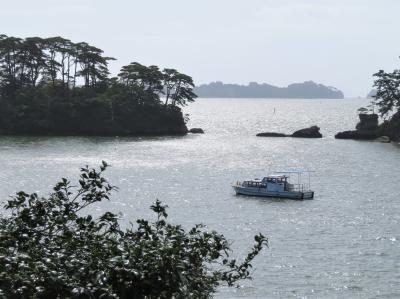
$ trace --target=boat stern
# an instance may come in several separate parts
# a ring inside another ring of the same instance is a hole
[[[314,197],[314,191],[310,191],[312,190],[308,191],[302,192],[301,197],[301,199],[313,199]]]

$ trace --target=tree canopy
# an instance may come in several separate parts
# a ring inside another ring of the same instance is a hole
[[[72,83],[74,87],[78,77],[82,77],[84,81],[84,86],[94,86],[97,82],[106,80],[109,74],[107,66],[109,60],[113,59],[102,55],[103,51],[86,43],[74,43],[67,39],[60,37],[41,38],[39,37],[29,37],[24,39],[0,35],[0,76],[3,86],[8,85],[14,88],[26,86],[35,86],[39,82],[45,83],[50,82],[54,87],[57,83],[67,87]]]
[[[64,178],[56,184],[51,194],[47,197],[39,197],[37,193],[29,194],[21,191],[5,203],[5,208],[10,215],[0,217],[0,298],[210,298],[220,284],[233,286],[243,279],[250,278],[251,262],[269,242],[262,234],[255,236],[255,244],[241,263],[229,257],[231,252],[228,240],[221,234],[214,231],[208,233],[203,225],[197,225],[187,231],[180,225],[168,223],[167,207],[157,200],[150,208],[155,212],[155,220],[139,219],[127,229],[121,228],[117,215],[107,212],[97,218],[88,214],[93,205],[105,200],[111,200],[111,194],[116,188],[105,179],[104,172],[108,166],[104,161],[99,170],[83,167],[77,185]]]
[[[374,99],[372,103],[378,106],[379,112],[381,116],[386,116],[393,112],[394,113],[400,110],[400,69],[396,69],[392,72],[385,72],[384,70],[380,70],[376,73],[374,75],[376,78],[374,82],[374,86],[376,89],[376,94],[372,96]]]

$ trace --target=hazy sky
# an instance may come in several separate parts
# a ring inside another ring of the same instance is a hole
[[[75,42],[86,41],[104,50],[106,55],[119,59],[110,66],[115,75],[122,65],[135,61],[145,64],[154,64],[164,67],[172,67],[192,76],[197,84],[220,80],[229,83],[265,82],[280,86],[310,80],[339,88],[349,97],[364,95],[371,89],[373,73],[379,69],[391,70],[400,67],[400,16],[400,0],[220,0],[160,0],[156,1],[112,0],[1,0],[0,15],[0,33],[21,37],[32,36],[46,37],[59,35],[70,39]]]

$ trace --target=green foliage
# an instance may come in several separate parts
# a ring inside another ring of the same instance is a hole
[[[190,76],[180,73],[174,69],[165,69],[161,72],[157,66],[151,66],[147,67],[135,62],[134,62],[126,66],[122,67],[119,77],[120,82],[129,88],[131,95],[138,95],[138,92],[154,94],[159,99],[158,95],[165,94],[166,97],[165,102],[166,107],[169,103],[170,98],[171,100],[171,106],[184,106],[193,101],[197,97],[193,92],[194,84],[192,79]]]
[[[82,76],[85,86],[92,86],[107,79],[108,73],[107,64],[112,58],[102,56],[103,51],[86,43],[74,43],[67,39],[60,37],[53,37],[44,39],[37,37],[30,37],[23,39],[0,35],[0,76],[3,83],[11,87],[10,93],[17,87],[26,86],[36,86],[38,81],[50,81],[53,86],[60,84],[65,87],[69,87],[71,83],[75,86],[77,78]]]
[[[118,76],[123,84],[130,88],[135,88],[140,89],[146,92],[155,93],[161,93],[163,88],[161,83],[162,75],[157,66],[153,66],[147,67],[136,62],[130,64],[121,68],[121,71]]]
[[[166,208],[158,199],[150,208],[157,214],[154,222],[142,219],[136,220],[136,225],[124,230],[119,225],[117,215],[107,212],[96,219],[86,213],[93,205],[103,200],[109,200],[111,192],[116,189],[102,176],[108,165],[104,161],[98,170],[82,167],[78,187],[74,186],[65,177],[54,187],[54,191],[46,198],[41,198],[36,194],[27,194],[20,191],[5,204],[5,209],[10,212],[10,216],[0,218],[0,298],[210,298],[219,284],[235,285],[239,280],[250,278],[251,262],[267,243],[267,239],[261,234],[255,237],[255,244],[241,264],[229,257],[230,250],[228,242],[223,235],[214,232],[206,232],[203,225],[197,225],[188,231],[181,226],[168,223]]]
[[[381,116],[386,116],[393,112],[395,113],[400,110],[400,70],[397,69],[390,73],[386,73],[385,71],[381,70],[373,76],[377,78],[374,82],[374,86],[376,89],[376,95],[372,97],[374,98],[373,102],[378,108]]]
[[[165,105],[167,105],[170,97],[172,101],[172,105],[184,106],[188,103],[193,102],[197,95],[193,93],[194,83],[191,77],[184,74],[179,73],[176,69],[163,69],[162,75],[166,97]]]

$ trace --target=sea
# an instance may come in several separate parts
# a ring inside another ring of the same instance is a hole
[[[172,137],[0,137],[0,199],[6,200],[17,191],[36,192],[43,196],[48,195],[57,181],[64,176],[77,184],[80,166],[98,167],[103,159],[111,165],[105,174],[111,183],[119,188],[109,201],[99,203],[86,212],[96,215],[109,211],[118,213],[124,226],[140,218],[154,220],[154,213],[148,208],[157,198],[168,206],[169,221],[187,228],[199,223],[224,235],[230,241],[233,257],[241,260],[254,244],[254,235],[261,233],[269,238],[269,246],[253,261],[252,280],[241,281],[238,287],[220,286],[214,298],[400,298],[400,145],[396,143],[379,143],[367,141],[337,140],[333,136],[340,131],[354,129],[358,120],[357,109],[368,104],[368,99],[199,99],[183,109],[189,118],[188,128],[201,127],[206,133]],[[311,170],[311,186],[315,193],[315,199],[305,201],[237,196],[231,186],[235,181],[262,177],[273,172],[295,167]],[[317,124],[324,137],[319,139],[255,137],[259,132],[279,132],[288,133]]]

